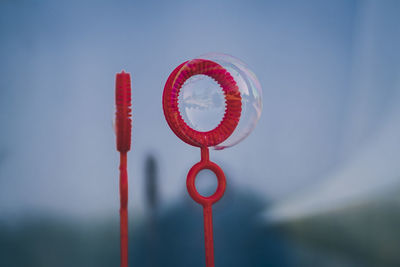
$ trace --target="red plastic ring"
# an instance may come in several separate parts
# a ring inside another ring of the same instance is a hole
[[[190,170],[187,176],[187,188],[190,195],[195,201],[204,206],[211,205],[220,200],[224,194],[226,187],[226,180],[225,175],[221,168],[216,164],[210,161],[201,161],[193,166]],[[217,178],[218,182],[217,189],[213,195],[206,197],[201,195],[197,190],[195,184],[195,180],[198,173],[204,169],[208,169],[214,172]]]
[[[163,100],[163,108],[165,117],[169,126],[176,135],[185,142],[194,146],[203,147],[216,146],[228,138],[234,131],[239,121],[241,114],[241,96],[237,85],[234,79],[228,71],[220,65],[212,61],[203,59],[195,59],[183,63],[176,68],[170,75],[164,87]],[[187,125],[180,114],[178,104],[178,97],[181,89],[186,80],[195,75],[201,74],[207,75],[216,81],[221,87],[225,96],[226,108],[224,116],[222,120],[218,126],[212,130],[205,132],[196,131]]]

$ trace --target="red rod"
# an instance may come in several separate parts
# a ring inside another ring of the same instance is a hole
[[[206,262],[206,266],[209,267],[213,267],[215,266],[214,261],[214,248],[213,233],[212,212],[212,206],[210,205],[205,205],[203,206],[204,226],[205,242]]]
[[[128,197],[128,187],[127,164],[127,153],[121,152],[120,155],[120,233],[121,263],[120,267],[128,267],[128,213],[127,209]]]

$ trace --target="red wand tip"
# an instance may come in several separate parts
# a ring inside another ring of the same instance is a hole
[[[130,74],[123,71],[116,75],[116,88],[115,92],[116,108],[116,140],[117,150],[120,152],[126,152],[130,150],[131,142],[131,128],[132,124],[131,115],[131,85]]]

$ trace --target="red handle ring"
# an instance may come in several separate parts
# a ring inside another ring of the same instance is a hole
[[[237,85],[234,79],[228,71],[220,65],[212,61],[203,59],[194,59],[183,63],[176,68],[170,75],[165,85],[163,95],[163,108],[165,117],[169,126],[176,135],[185,142],[193,146],[202,147],[216,146],[228,138],[234,131],[239,121],[241,114],[241,96]],[[212,130],[205,132],[196,131],[187,125],[180,114],[178,104],[178,97],[181,89],[186,80],[195,75],[201,74],[207,75],[216,81],[221,87],[225,96],[226,108],[224,116],[222,120],[218,126]]]
[[[220,200],[224,194],[226,187],[226,179],[224,173],[220,167],[216,164],[210,161],[202,161],[193,166],[190,170],[187,176],[187,189],[192,199],[203,206],[211,205]],[[195,184],[195,180],[198,173],[204,169],[208,169],[215,173],[218,183],[217,189],[213,195],[206,197],[201,195],[197,190]]]

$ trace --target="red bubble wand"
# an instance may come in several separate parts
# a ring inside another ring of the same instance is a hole
[[[131,82],[129,73],[122,72],[116,75],[116,88],[115,92],[116,110],[116,143],[117,149],[120,153],[120,232],[120,241],[121,267],[128,267],[128,212],[127,208],[128,202],[128,186],[127,163],[127,153],[130,149],[131,143],[131,128],[132,124],[131,117]]]
[[[201,151],[201,160],[191,168],[187,176],[187,189],[192,199],[203,206],[206,264],[207,267],[214,267],[214,247],[213,234],[212,211],[212,205],[221,199],[225,191],[226,183],[225,175],[220,167],[209,159],[209,147],[217,146],[229,137],[234,131],[239,122],[242,108],[242,100],[239,88],[230,73],[223,67],[214,61],[203,59],[196,59],[182,63],[174,70],[169,77],[166,83],[163,94],[163,108],[165,117],[169,126],[176,135],[185,142],[193,146],[200,147]],[[225,99],[226,109],[222,120],[217,127],[210,131],[204,132],[197,131],[188,126],[183,119],[179,111],[178,102],[178,97],[181,89],[185,82],[194,75],[205,75],[215,80],[221,86]],[[206,197],[201,195],[197,190],[195,186],[195,180],[198,173],[204,169],[208,169],[215,173],[218,183],[217,190],[213,195]]]

